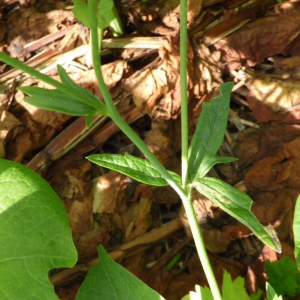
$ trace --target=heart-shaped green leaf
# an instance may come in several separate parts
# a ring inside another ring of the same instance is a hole
[[[72,235],[67,214],[62,202],[45,180],[28,168],[14,162],[0,159],[0,234],[1,238],[0,247],[0,299],[18,300],[22,299],[41,300],[57,300],[53,285],[49,281],[48,273],[52,268],[73,267],[77,260],[77,253],[72,240]]]
[[[189,150],[188,165],[188,169],[190,182],[197,176],[201,163],[206,161],[216,154],[222,143],[227,124],[229,112],[230,93],[234,84],[231,82],[222,84],[219,88],[221,96],[210,100],[209,104],[203,102],[203,109],[197,124],[196,130],[191,143]]]
[[[169,185],[167,182],[153,166],[150,162],[143,159],[138,158],[126,153],[124,156],[119,154],[97,154],[88,156],[87,159],[96,164],[109,169],[117,171],[130,177],[140,182],[156,186],[165,186]],[[169,171],[170,174],[179,182],[181,182],[181,179],[179,175],[173,172]]]
[[[76,296],[76,300],[89,300],[93,299],[114,300],[124,299],[137,300],[163,300],[164,298],[145,284],[123,267],[112,260],[102,246],[98,247],[99,257],[99,263],[91,267],[87,275]]]
[[[274,230],[271,225],[265,227],[261,225],[257,219],[250,210],[252,205],[252,200],[249,196],[242,192],[234,188],[230,185],[216,178],[205,177],[200,179],[196,178],[192,185],[202,194],[216,204],[223,210],[238,220],[245,225],[263,242],[272,249],[278,252],[281,252],[281,246],[276,234]]]

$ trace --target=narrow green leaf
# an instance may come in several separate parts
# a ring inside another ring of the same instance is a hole
[[[167,182],[153,166],[150,162],[143,159],[138,158],[126,153],[124,156],[119,154],[97,154],[88,156],[87,159],[96,164],[109,169],[117,171],[130,177],[140,182],[156,186],[166,186],[169,184]],[[169,171],[170,174],[179,182],[181,182],[181,179],[179,175],[173,172]]]
[[[278,296],[272,286],[267,282],[266,285],[266,289],[267,299],[265,300],[283,300],[282,296]]]
[[[295,208],[293,224],[294,241],[295,245],[295,256],[297,264],[298,269],[300,272],[300,195],[299,193],[297,200]]]
[[[114,36],[119,36],[123,35],[123,26],[120,17],[116,8],[114,4],[112,10],[114,17],[111,22],[110,22],[108,27],[112,32]]]
[[[25,101],[39,108],[58,112],[63,113],[70,115],[77,116],[86,116],[91,114],[95,114],[95,110],[94,110],[89,106],[66,94],[58,90],[47,90],[42,88],[36,87],[21,87],[20,90],[25,93],[32,96],[25,99]]]
[[[145,284],[123,267],[112,260],[102,246],[98,247],[99,257],[99,263],[91,267],[87,275],[76,296],[76,300],[89,300],[93,299],[114,300],[126,299],[131,300],[163,300],[164,298]]]
[[[62,66],[58,65],[57,68],[59,75],[61,79],[62,83],[76,91],[77,95],[78,93],[78,97],[79,98],[75,99],[83,103],[92,108],[97,110],[97,114],[102,115],[106,115],[107,113],[107,109],[105,104],[100,101],[97,97],[92,94],[75,83],[69,76]]]
[[[242,192],[234,188],[221,180],[214,178],[204,177],[206,178],[199,179],[197,178],[192,184],[199,192],[216,204],[223,210],[238,220],[252,230],[253,233],[263,242],[272,249],[278,252],[281,252],[281,246],[276,234],[272,226],[270,225],[266,227],[262,226],[257,219],[250,210],[252,205],[252,200],[249,196]]]
[[[1,238],[0,249],[0,299],[18,300],[22,299],[41,300],[58,300],[48,276],[48,272],[54,268],[73,267],[77,260],[77,253],[73,241],[68,217],[63,203],[46,181],[30,169],[15,162],[0,159],[0,234]]]
[[[205,176],[213,166],[219,163],[228,163],[233,162],[237,160],[237,158],[231,157],[215,156],[213,156],[211,157],[205,161],[203,161],[200,165],[199,171],[198,172],[196,176],[197,178],[201,178]]]
[[[230,93],[234,85],[231,81],[220,86],[219,89],[221,93],[221,96],[210,100],[209,104],[203,102],[203,109],[197,124],[196,130],[191,143],[189,150],[188,165],[190,182],[192,181],[197,174],[200,166],[202,162],[207,160],[216,154],[220,146],[221,146],[226,128],[229,112]]]

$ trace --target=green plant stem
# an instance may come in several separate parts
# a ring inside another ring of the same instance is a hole
[[[181,128],[182,134],[181,132],[182,144],[182,184],[184,188],[187,185],[188,181],[188,110],[187,87],[187,45],[188,41],[187,36],[187,0],[180,0],[180,12],[181,10],[180,17],[180,75],[181,97]]]
[[[9,65],[24,72],[25,73],[27,73],[33,77],[37,78],[55,87],[59,90],[77,99],[86,104],[95,108],[95,109],[99,109],[99,105],[91,103],[90,101],[86,101],[85,98],[80,97],[80,95],[73,89],[63,84],[40,72],[9,56],[4,53],[0,52],[0,60]],[[100,100],[98,104],[101,104]],[[101,109],[103,109],[102,106]]]
[[[190,226],[200,260],[211,290],[214,300],[222,300],[222,298],[219,287],[213,272],[205,246],[202,234],[195,212],[192,201],[183,201],[183,203]]]
[[[141,139],[121,117],[114,104],[108,89],[104,81],[101,69],[101,62],[98,47],[98,41],[96,17],[97,7],[96,0],[88,0],[89,8],[91,32],[92,55],[96,77],[103,97],[108,109],[110,117],[116,124],[127,136],[142,152],[157,170],[174,189],[178,194],[182,200],[185,208],[197,249],[204,271],[206,275],[215,300],[222,300],[220,292],[210,264],[206,251],[199,224],[198,223],[190,196],[190,189],[188,186],[184,188],[177,182],[173,178]]]

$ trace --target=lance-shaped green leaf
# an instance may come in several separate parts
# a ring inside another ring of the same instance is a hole
[[[53,286],[50,282],[48,274],[51,269],[65,267],[73,267],[77,260],[77,253],[73,241],[68,217],[63,203],[46,181],[30,169],[15,162],[0,159],[0,234],[1,238],[0,247],[0,299],[18,300],[23,299],[42,300],[58,300]]]
[[[273,287],[267,282],[266,283],[266,296],[267,296],[266,300],[283,300],[283,297],[280,295],[278,296],[275,291]]]
[[[298,269],[300,272],[300,195],[299,193],[297,200],[295,208],[293,224],[294,241],[295,245],[295,256],[297,264]]]
[[[164,298],[155,291],[153,290],[123,267],[112,260],[111,258],[106,252],[102,246],[98,247],[99,259],[99,263],[91,267],[87,275],[76,296],[76,300],[89,300],[93,299],[114,300],[126,299],[135,300],[163,300]]]
[[[221,180],[214,178],[206,177],[201,179],[196,179],[192,184],[198,191],[217,205],[223,210],[238,220],[245,225],[263,242],[272,249],[278,252],[281,252],[281,246],[276,234],[272,226],[270,225],[266,227],[260,224],[260,223],[250,210],[252,205],[252,200],[249,196],[242,192],[234,188]]]
[[[58,112],[63,113],[70,115],[77,116],[86,116],[92,114],[92,115],[96,113],[96,110],[59,90],[47,90],[42,88],[36,87],[21,87],[20,90],[25,93],[31,96],[26,98],[25,101],[39,108]]]
[[[200,167],[196,176],[196,178],[200,178],[204,177],[215,164],[222,163],[226,163],[233,162],[237,160],[237,158],[232,157],[214,156],[201,163]]]
[[[96,108],[98,114],[101,115],[107,115],[107,109],[105,104],[100,101],[97,97],[81,87],[74,82],[69,76],[62,66],[58,65],[57,64],[57,69],[62,82],[62,83],[76,91],[79,97],[78,96],[77,100],[84,103],[92,108]]]
[[[88,156],[87,159],[96,164],[103,167],[113,170],[117,171],[130,177],[140,182],[145,183],[149,185],[160,186],[165,186],[169,185],[167,182],[153,166],[150,162],[140,158],[135,157],[127,153],[125,155],[115,154],[97,154]],[[169,171],[170,174],[179,182],[181,182],[181,179],[179,175],[173,172]]]
[[[231,81],[220,86],[219,89],[221,93],[221,96],[210,100],[209,104],[203,102],[203,109],[197,124],[196,130],[189,149],[188,166],[190,182],[192,181],[197,174],[200,167],[201,163],[207,160],[216,154],[222,143],[227,123],[229,112],[230,93],[234,84]]]

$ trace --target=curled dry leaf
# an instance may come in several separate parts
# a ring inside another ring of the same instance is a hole
[[[228,69],[235,69],[242,66],[246,62],[249,66],[253,66],[258,63],[262,62],[266,58],[278,54],[288,55],[291,53],[299,52],[300,43],[299,37],[298,39],[300,22],[299,11],[295,10],[278,16],[270,16],[256,20],[252,23],[245,25],[241,30],[237,31],[214,44],[218,50],[222,50],[226,53],[224,59],[228,64]]]
[[[47,171],[46,178],[55,191],[64,203],[69,216],[71,228],[73,233],[84,233],[93,230],[93,224],[92,207],[93,199],[91,191],[91,163],[75,152],[71,152],[63,158],[53,163]]]

